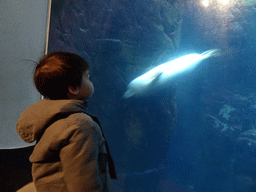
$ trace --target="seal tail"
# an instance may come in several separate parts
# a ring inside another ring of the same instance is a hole
[[[219,49],[211,49],[209,50],[204,52],[200,55],[204,58],[213,57],[217,57],[221,55],[221,50]]]

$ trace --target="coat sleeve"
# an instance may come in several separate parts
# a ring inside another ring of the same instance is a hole
[[[67,185],[68,190],[73,192],[97,192],[103,190],[103,184],[100,178],[100,173],[98,163],[99,148],[101,136],[99,132],[95,127],[95,123],[91,120],[91,121],[84,123],[80,125],[74,129],[70,128],[72,131],[69,132],[70,136],[65,145],[60,152],[60,158],[63,170],[64,178]]]

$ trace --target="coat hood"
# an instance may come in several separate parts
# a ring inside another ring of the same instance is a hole
[[[34,142],[36,140],[40,137],[47,127],[57,120],[73,113],[82,112],[86,112],[87,103],[85,101],[77,100],[49,100],[43,99],[45,100],[41,100],[33,105],[29,106],[21,115],[16,125],[16,128],[18,133],[23,140],[28,143]]]

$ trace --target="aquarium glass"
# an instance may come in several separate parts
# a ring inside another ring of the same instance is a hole
[[[252,0],[130,0],[54,0],[52,4],[49,40],[49,52],[60,51],[66,51],[78,54],[90,63],[91,80],[96,88],[92,97],[88,102],[88,112],[98,117],[101,123],[116,165],[119,180],[113,181],[116,192],[179,192],[183,191],[200,192],[227,192],[256,191],[256,66],[256,1]]]

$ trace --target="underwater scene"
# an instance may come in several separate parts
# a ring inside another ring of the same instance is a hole
[[[256,192],[256,0],[64,0],[51,0],[48,42],[48,53],[62,51],[75,53],[83,57],[90,64],[90,76],[95,88],[94,94],[88,102],[88,112],[99,118],[115,163],[118,179],[113,181],[115,192]],[[20,146],[22,149],[0,150],[0,168],[6,172],[0,179],[2,191],[14,191],[32,181],[28,159],[33,149],[29,147]],[[38,55],[44,51],[28,46],[36,55],[31,59],[38,62]],[[14,175],[23,175],[22,184],[16,186],[16,180],[11,181]],[[29,88],[26,90],[38,96],[33,89]],[[8,179],[9,185],[2,188]],[[23,100],[23,105],[27,106],[27,101]],[[36,33],[41,34],[39,28]],[[11,167],[15,166],[16,172]]]
[[[210,191],[223,192],[251,192],[256,191],[256,60],[256,1],[250,0],[190,0],[186,1],[178,0],[111,0],[107,1],[99,0],[90,1],[86,0],[54,0],[52,4],[49,40],[49,52],[60,51],[66,51],[79,54],[89,62],[91,76],[95,89],[95,93],[89,101],[89,112],[99,117],[105,133],[117,168],[118,178],[114,183],[116,192],[206,192]]]

